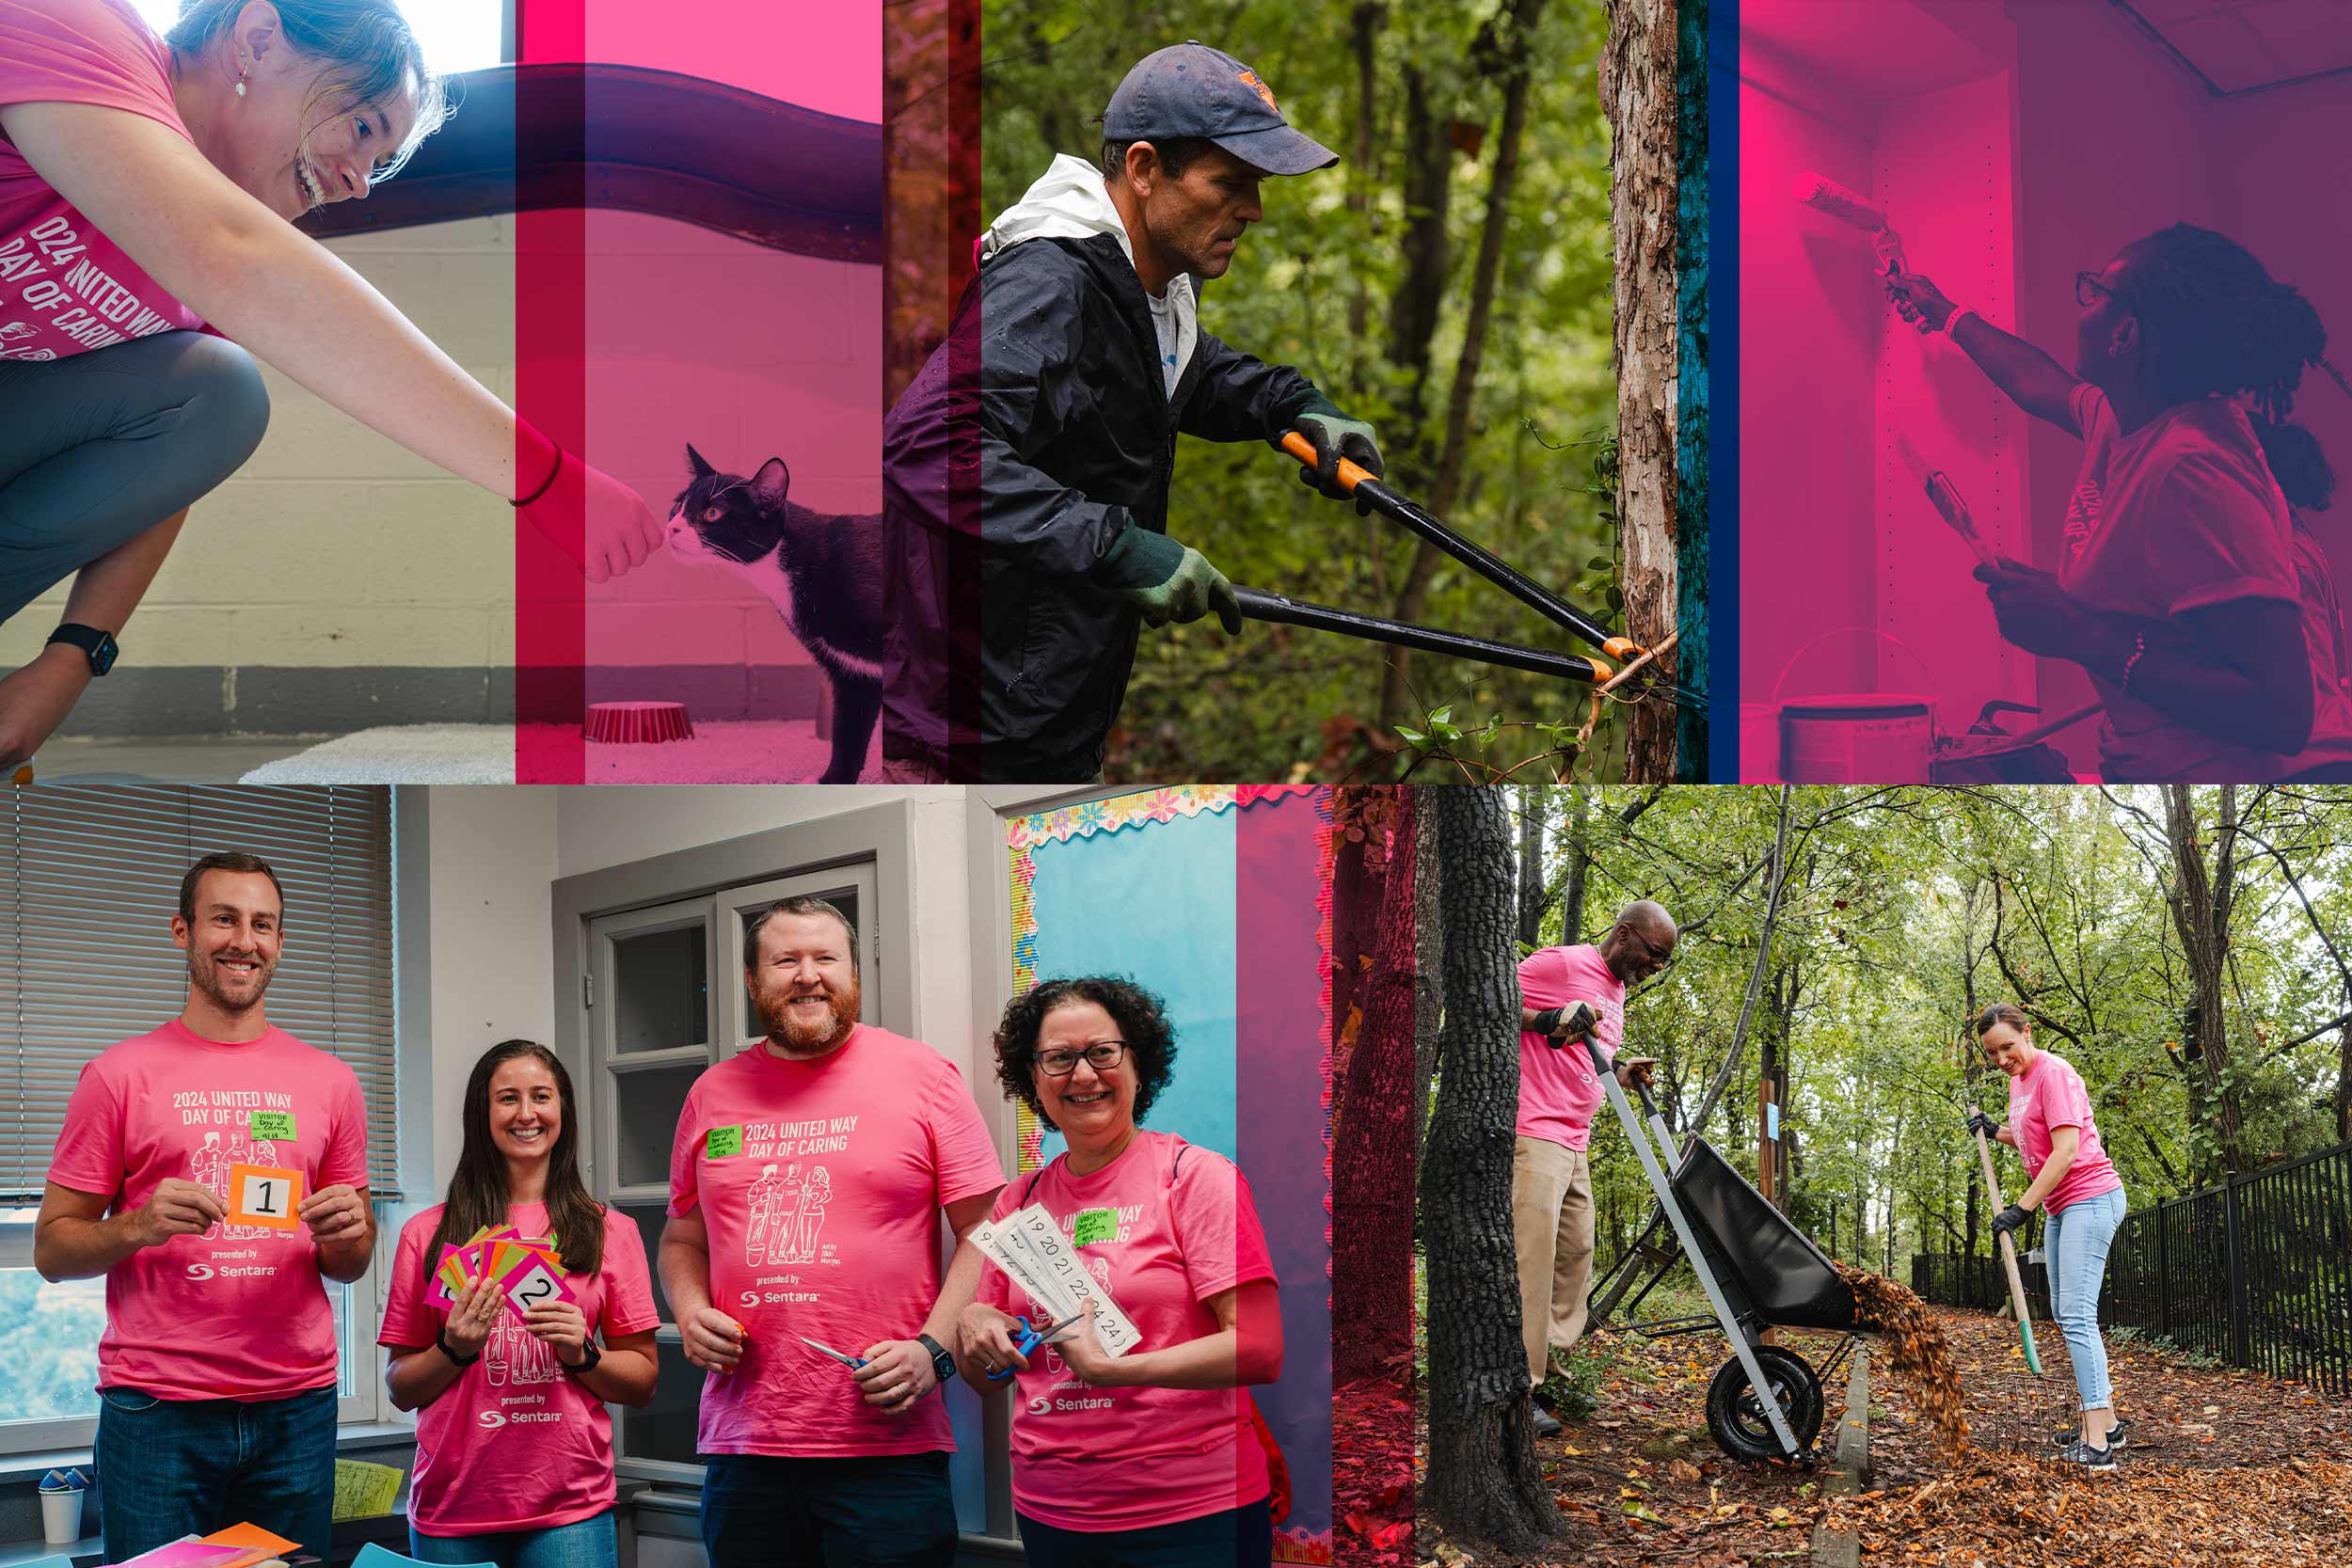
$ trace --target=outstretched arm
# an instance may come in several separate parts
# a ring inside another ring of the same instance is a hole
[[[2074,412],[2073,396],[2080,381],[2047,354],[2025,341],[1994,327],[1972,311],[1950,336],[2003,393],[2026,412],[2079,436],[2081,432]],[[1957,309],[1925,275],[1898,273],[1885,281],[1900,315],[1926,330],[1944,331]]]

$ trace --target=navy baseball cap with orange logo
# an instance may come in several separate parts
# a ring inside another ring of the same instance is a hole
[[[1299,175],[1338,163],[1338,155],[1288,125],[1271,91],[1255,72],[1224,52],[1190,40],[1152,53],[1132,68],[1114,93],[1102,119],[1105,140],[1120,143],[1180,137],[1204,138],[1256,167],[1275,175]]]

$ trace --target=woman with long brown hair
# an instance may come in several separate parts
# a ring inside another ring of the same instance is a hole
[[[643,1240],[631,1220],[590,1198],[578,1169],[576,1104],[567,1070],[549,1049],[526,1039],[507,1039],[487,1051],[470,1072],[463,1105],[464,1144],[445,1202],[417,1215],[402,1228],[380,1342],[389,1350],[388,1384],[398,1407],[421,1412],[409,1512],[412,1555],[426,1562],[499,1564],[499,1568],[613,1568],[617,1558],[612,1513],[615,1495],[609,1402],[643,1407],[653,1397],[656,1313]],[[445,1312],[428,1299],[444,1245],[464,1246],[483,1228],[510,1225],[553,1243],[574,1300],[545,1300],[524,1309],[496,1282],[482,1278],[458,1290]]]

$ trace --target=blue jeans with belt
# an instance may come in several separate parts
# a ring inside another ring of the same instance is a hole
[[[252,356],[226,341],[192,331],[171,331],[52,361],[0,360],[0,622],[6,622],[47,589],[194,503],[240,467],[260,443],[270,415],[267,391]]]
[[[2044,1239],[2053,1311],[2068,1346],[2083,1410],[2110,1408],[2112,1402],[2106,1357],[2096,1316],[2108,1252],[2128,1207],[2121,1186],[2107,1193],[2076,1201],[2045,1218]]]
[[[333,1503],[337,1389],[330,1386],[282,1398],[246,1402],[229,1400],[175,1401],[131,1387],[103,1386],[94,1454],[105,1560],[117,1563],[191,1533],[200,1536],[246,1520],[294,1541],[324,1559],[328,1551]]]

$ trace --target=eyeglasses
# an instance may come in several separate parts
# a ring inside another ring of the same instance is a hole
[[[1122,1061],[1127,1049],[1127,1043],[1122,1040],[1103,1040],[1089,1043],[1082,1052],[1064,1049],[1041,1053],[1036,1059],[1038,1067],[1048,1076],[1057,1077],[1073,1074],[1081,1056],[1099,1072],[1117,1067]]]
[[[1645,973],[1654,973],[1664,966],[1672,957],[1670,952],[1662,953],[1639,932],[1628,928],[1624,934],[1640,946],[1645,962],[1644,966]]]
[[[2076,275],[2076,293],[2078,305],[2086,308],[2094,304],[2099,297],[2122,299],[2122,293],[2104,284],[2097,274],[2084,270]]]

